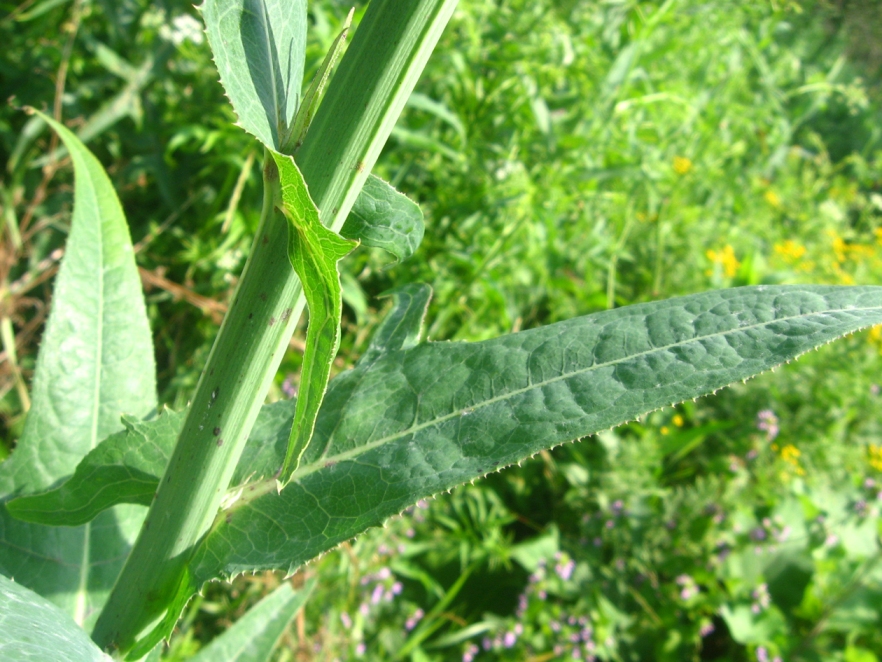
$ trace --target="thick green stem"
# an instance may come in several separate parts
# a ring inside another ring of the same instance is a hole
[[[287,258],[287,220],[272,208],[272,192],[267,189],[261,223],[232,304],[220,330],[197,388],[184,426],[144,526],[93,632],[93,639],[102,647],[130,650],[141,633],[170,609],[175,596],[189,592],[187,566],[191,553],[214,519],[233,471],[304,305],[300,284]],[[455,6],[457,0],[373,0],[360,25],[296,158],[325,225],[339,231],[348,213]],[[275,173],[269,168],[264,176],[269,189]]]

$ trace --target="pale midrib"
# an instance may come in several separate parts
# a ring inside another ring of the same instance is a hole
[[[268,14],[268,10],[265,3],[261,3],[261,19],[263,31],[263,43],[267,61],[267,69],[270,73],[270,80],[273,98],[273,105],[276,115],[274,119],[276,125],[274,129],[271,126],[271,131],[275,130],[276,134],[275,139],[281,144],[282,135],[284,120],[279,98],[279,91],[276,84],[274,61],[273,53],[271,49],[271,41],[269,37],[271,28]],[[278,67],[281,69],[281,62]]]
[[[90,450],[94,449],[99,441],[98,434],[101,394],[101,373],[103,362],[103,351],[104,309],[105,299],[104,282],[105,278],[104,269],[104,231],[102,218],[100,213],[96,213],[100,229],[97,233],[97,251],[99,256],[97,281],[98,301],[98,323],[96,332],[97,338],[95,356],[95,365]],[[90,562],[90,551],[91,521],[83,526],[83,553],[81,559],[78,585],[75,598],[74,615],[75,622],[80,625],[84,625],[88,604],[88,581]],[[97,199],[92,199],[93,208],[99,210],[99,205]],[[85,162],[82,166],[83,172],[90,172]],[[91,191],[96,191],[95,182],[91,182]]]
[[[789,321],[838,313],[851,314],[867,311],[881,311],[882,307],[875,306],[864,308],[834,309],[778,318],[767,321],[726,330],[658,347],[642,352],[629,355],[615,360],[593,365],[556,376],[543,381],[533,383],[525,387],[504,393],[414,426],[336,455],[323,457],[320,461],[305,465],[292,476],[291,483],[301,479],[331,464],[353,459],[376,448],[461,416],[465,410],[474,411],[517,396],[521,394],[600,369],[616,365],[642,357],[710,339],[747,331]],[[276,488],[275,478],[268,478],[252,484],[235,487],[230,493],[242,492],[243,496],[238,500],[232,502],[229,510],[236,510]],[[853,333],[872,324],[868,322],[866,326],[861,326],[848,333]]]

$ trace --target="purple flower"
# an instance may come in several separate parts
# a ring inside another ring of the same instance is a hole
[[[701,626],[699,633],[701,637],[705,637],[711,634],[715,629],[712,623],[706,623]]]
[[[772,441],[779,435],[779,420],[772,410],[761,410],[757,415],[757,428],[760,430],[765,432],[767,441]]]
[[[340,615],[340,619],[343,625],[346,629],[350,629],[352,626],[352,622],[351,618],[348,613],[344,611]]]
[[[366,645],[362,642],[360,642],[356,647],[356,655],[358,656],[362,656],[365,654],[366,650]]]
[[[408,618],[405,624],[405,629],[409,631],[413,630],[421,619],[423,618],[424,614],[422,609],[418,608],[413,615]]]
[[[506,648],[512,648],[515,644],[517,640],[517,635],[513,631],[509,631],[505,633],[503,640],[503,646]]]
[[[382,585],[378,584],[374,587],[370,600],[371,604],[375,605],[379,603],[383,596],[384,589]]]
[[[575,568],[575,563],[572,559],[568,559],[565,563],[558,562],[555,566],[555,571],[562,580],[567,581],[570,579]]]
[[[462,658],[463,662],[472,662],[479,651],[479,647],[474,644],[470,644],[464,653]]]
[[[761,646],[756,649],[756,658],[757,662],[768,662],[769,661],[767,650]]]
[[[297,388],[293,382],[294,374],[288,374],[282,384],[281,389],[284,394],[289,398],[292,398],[297,395]]]

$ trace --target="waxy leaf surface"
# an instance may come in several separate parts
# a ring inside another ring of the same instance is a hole
[[[123,428],[120,418],[125,413],[143,417],[155,407],[155,370],[152,341],[130,237],[120,203],[100,163],[69,130],[45,115],[40,115],[60,136],[71,155],[75,176],[73,218],[62,264],[55,282],[52,309],[41,344],[32,390],[32,406],[15,452],[0,468],[0,504],[16,496],[41,491],[72,475],[79,461],[104,438]],[[0,556],[5,573],[63,608],[82,626],[100,608],[117,575],[142,519],[143,509],[130,506],[106,512],[85,527],[48,527],[17,521],[0,505]]]
[[[110,662],[111,658],[100,650],[91,640],[84,630],[77,626],[69,615],[47,600],[23,586],[0,575],[0,660],[20,662]]]
[[[344,237],[360,240],[365,245],[386,250],[401,262],[411,256],[419,246],[424,236],[424,219],[422,211],[416,203],[376,176],[370,175],[354,204],[341,231]]]
[[[239,124],[267,147],[279,151],[291,133],[295,113],[300,103],[306,43],[307,9],[305,0],[205,0],[202,10],[209,42],[220,76],[222,84],[239,119]]]
[[[312,437],[315,421],[328,384],[331,365],[339,346],[342,311],[342,288],[336,264],[358,244],[346,239],[322,225],[318,210],[309,195],[306,184],[292,157],[272,152],[280,177],[283,212],[288,220],[288,254],[291,264],[301,281],[309,313],[309,319],[300,377],[300,387],[292,430],[284,463],[279,478],[279,485],[285,485],[298,464]]]
[[[463,483],[558,444],[603,430],[664,406],[702,395],[762,372],[850,332],[882,322],[882,287],[763,286],[711,292],[622,308],[478,343],[425,343],[407,350],[393,351],[332,381],[316,424],[314,438],[290,484],[279,494],[272,479],[253,484],[219,518],[196,552],[190,566],[196,583],[255,569],[281,568],[290,572],[309,559],[397,513],[418,500]]]

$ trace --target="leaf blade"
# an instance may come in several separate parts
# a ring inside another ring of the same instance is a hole
[[[300,379],[301,388],[298,396],[293,425],[284,462],[279,477],[279,485],[284,487],[299,464],[300,458],[311,440],[316,418],[328,384],[331,364],[338,350],[342,312],[342,288],[336,263],[350,252],[358,243],[346,239],[321,224],[318,210],[310,197],[306,184],[292,157],[272,152],[280,176],[283,211],[288,221],[288,254],[291,264],[301,281],[309,312],[309,319]]]
[[[706,393],[768,369],[828,341],[882,320],[882,288],[758,287],[708,293],[610,311],[480,343],[431,343],[385,356],[363,370],[355,369],[332,382],[316,427],[315,439],[293,481],[278,495],[266,481],[255,485],[221,516],[194,556],[192,570],[196,582],[260,568],[283,568],[290,571],[312,557],[397,513],[417,501],[529,456],[542,449],[602,430],[657,408]]]
[[[205,0],[202,10],[209,42],[225,90],[239,119],[240,126],[270,148],[278,150],[293,121],[300,100],[305,54],[307,21],[305,0],[235,0],[231,2]]]
[[[420,245],[425,231],[422,211],[417,204],[378,177],[370,175],[354,204],[340,234],[351,239],[357,239],[367,246],[383,249],[395,256],[398,262],[403,261],[410,257]]]
[[[0,504],[17,494],[28,494],[44,489],[72,473],[80,459],[108,435],[119,430],[122,412],[143,416],[155,407],[156,395],[152,340],[128,227],[116,194],[100,163],[68,129],[43,114],[36,113],[57,132],[70,152],[75,174],[73,217],[65,254],[54,288],[53,308],[43,338],[32,390],[32,407],[16,451],[0,468]],[[23,584],[50,598],[82,624],[92,618],[107,595],[140,523],[141,510],[131,507],[103,514],[100,520],[86,527],[58,529],[43,527],[14,520],[3,505],[0,509],[0,548],[4,549],[4,568]]]

